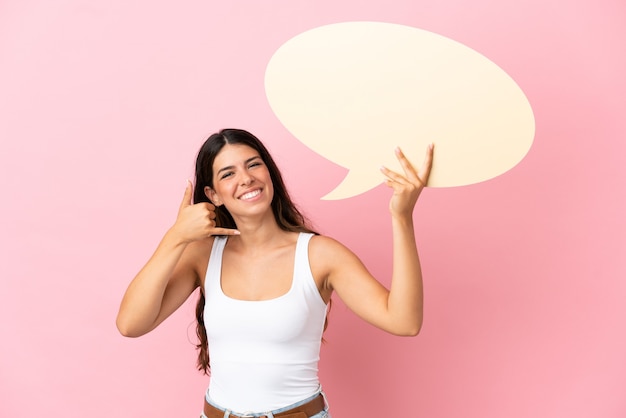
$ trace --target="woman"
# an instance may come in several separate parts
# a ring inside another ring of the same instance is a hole
[[[116,324],[124,336],[137,337],[154,329],[183,303],[198,286],[201,290],[197,309],[199,345],[198,369],[211,373],[202,418],[241,417],[321,418],[330,417],[317,375],[320,345],[331,295],[335,291],[348,307],[367,322],[395,335],[417,335],[422,325],[423,300],[421,271],[414,235],[412,212],[422,189],[426,185],[432,164],[433,148],[430,144],[423,166],[416,171],[400,150],[395,150],[405,174],[381,168],[387,183],[393,190],[390,206],[393,235],[393,275],[389,291],[380,284],[349,249],[331,238],[315,234],[290,199],[278,169],[267,150],[255,136],[243,130],[227,129],[210,136],[200,150],[196,163],[196,182],[192,200],[192,186],[188,184],[174,225],[168,230],[151,258],[130,284],[123,298]]]

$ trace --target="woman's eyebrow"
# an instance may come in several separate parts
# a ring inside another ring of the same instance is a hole
[[[234,169],[235,167],[234,165],[230,165],[222,168],[218,170],[216,174],[218,174],[218,175],[223,171]],[[247,164],[252,161],[256,159],[260,159],[260,156],[257,155],[247,159],[248,160],[245,160],[244,164]]]

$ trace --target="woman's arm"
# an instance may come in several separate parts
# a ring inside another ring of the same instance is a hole
[[[214,206],[209,203],[192,204],[192,184],[188,184],[174,225],[168,230],[150,259],[131,282],[122,300],[116,323],[121,334],[131,337],[141,336],[152,330],[177,309],[189,296],[199,284],[198,269],[198,258],[208,253],[205,249],[211,245],[205,241],[212,236],[219,234],[238,234],[236,230],[215,227]]]
[[[422,190],[427,183],[432,164],[433,148],[430,144],[425,160],[417,172],[399,149],[396,153],[404,171],[404,176],[382,167],[382,172],[387,176],[386,184],[394,190],[390,205],[393,239],[393,271],[390,289],[386,289],[369,273],[361,261],[349,250],[337,242],[328,238],[319,241],[318,251],[330,261],[325,272],[327,285],[335,291],[348,307],[365,320],[384,330],[397,335],[417,335],[421,329],[423,318],[423,295],[422,274],[414,232],[413,221],[413,209]]]

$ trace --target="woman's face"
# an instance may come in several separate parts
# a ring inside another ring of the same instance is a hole
[[[233,217],[239,216],[262,214],[270,208],[274,193],[273,186],[268,168],[257,151],[247,145],[239,144],[226,144],[216,156],[213,163],[213,189],[205,186],[205,195],[217,206],[224,204]]]

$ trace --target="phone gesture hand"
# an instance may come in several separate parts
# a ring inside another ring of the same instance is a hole
[[[208,202],[192,203],[192,187],[189,180],[179,209],[175,227],[181,235],[183,241],[190,242],[205,239],[214,235],[238,235],[239,231],[235,229],[217,227],[215,222],[216,214],[214,205]]]

